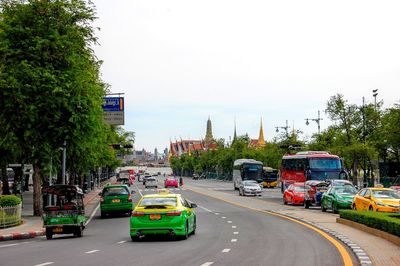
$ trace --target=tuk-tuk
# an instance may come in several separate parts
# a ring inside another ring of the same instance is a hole
[[[264,189],[265,187],[269,188],[273,188],[277,186],[278,182],[278,170],[270,167],[263,167],[263,182],[262,182]]]
[[[84,195],[82,191],[79,187],[70,185],[54,185],[52,186],[47,186],[42,188],[43,200],[43,226],[45,229],[47,239],[52,239],[54,234],[74,234],[74,236],[81,237],[84,229],[86,220],[83,199]]]

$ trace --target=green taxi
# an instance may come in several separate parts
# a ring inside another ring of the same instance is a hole
[[[130,224],[130,234],[132,241],[135,241],[146,235],[154,235],[158,234],[163,235],[177,236],[183,239],[187,239],[190,234],[195,234],[196,228],[196,215],[193,209],[198,205],[189,202],[179,194],[170,194],[168,190],[164,189],[157,194],[144,195],[135,207],[131,215]]]
[[[327,209],[332,209],[334,213],[338,213],[339,208],[340,209],[351,209],[351,207],[353,200],[354,196],[357,194],[357,190],[351,185],[346,185],[342,186],[335,186],[328,189],[323,195],[321,201],[321,208],[324,213]]]
[[[132,196],[127,185],[119,184],[114,184],[103,187],[103,191],[99,193],[100,197],[100,202],[101,218],[105,218],[107,214],[114,213],[127,213],[131,214],[133,207]]]

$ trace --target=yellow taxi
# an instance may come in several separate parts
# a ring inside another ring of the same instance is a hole
[[[197,205],[188,201],[181,194],[170,194],[168,190],[164,189],[157,194],[144,195],[133,210],[130,221],[130,235],[133,242],[147,235],[155,235],[153,234],[176,236],[180,237],[184,239],[188,238],[189,234],[195,234],[196,226],[196,215],[193,209],[197,207]]]
[[[356,195],[353,200],[352,207],[353,210],[364,210],[384,212],[400,212],[400,195],[393,190],[388,188],[376,187],[374,188],[365,188],[360,190]]]

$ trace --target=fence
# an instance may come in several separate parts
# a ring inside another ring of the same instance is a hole
[[[0,228],[10,227],[12,226],[19,225],[21,222],[21,210],[22,205],[20,203],[19,205],[13,206],[9,206],[1,207],[0,205]]]

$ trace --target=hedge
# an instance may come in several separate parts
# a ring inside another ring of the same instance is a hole
[[[18,197],[14,195],[2,195],[4,196],[0,196],[0,206],[4,207],[5,206],[15,206],[21,203],[21,199]]]
[[[400,237],[400,213],[388,213],[382,212],[364,211],[344,210],[340,210],[340,218],[349,220],[366,225],[367,226],[384,231],[386,232]]]

